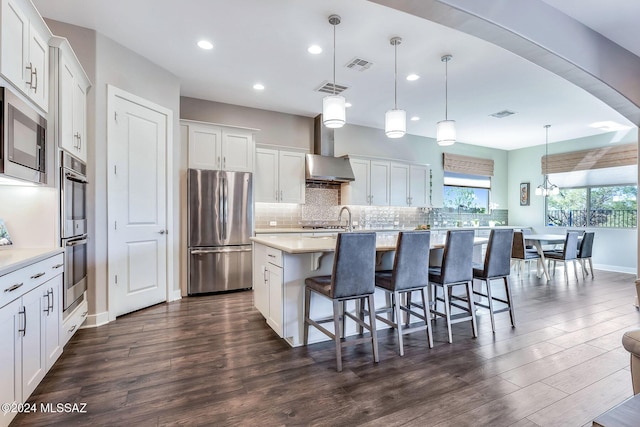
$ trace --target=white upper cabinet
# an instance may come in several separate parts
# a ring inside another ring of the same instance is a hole
[[[280,150],[260,147],[256,149],[256,159],[254,185],[255,197],[255,202],[286,203],[294,203],[301,204],[305,202],[305,153],[285,150]]]
[[[188,127],[188,160],[189,168],[196,169],[204,169],[234,171],[253,172],[254,168],[253,162],[255,147],[253,130],[249,129],[234,128],[198,122],[182,121],[181,123]]]
[[[409,186],[409,198],[411,206],[420,207],[431,207],[430,192],[430,170],[428,165],[414,165],[410,165]]]
[[[87,157],[87,126],[86,105],[87,93],[91,85],[86,74],[66,39],[53,36],[51,40],[53,63],[56,68],[57,91],[55,91],[57,103],[58,146],[86,163]]]
[[[356,158],[350,157],[350,161],[355,178],[355,180],[347,184],[343,185],[343,203],[354,205],[375,205],[380,206],[389,205],[390,201],[390,191],[389,187],[391,168],[391,163],[387,161]]]
[[[43,111],[47,112],[49,107],[49,41],[51,34],[44,21],[30,1],[24,0],[2,0],[0,13],[1,17],[0,38],[0,73],[19,90],[35,102]]]
[[[415,207],[430,207],[429,192],[429,169],[428,165],[406,163],[402,162],[350,157],[350,161],[355,177],[355,181],[343,185],[343,203],[354,205],[369,205],[384,206],[388,205],[402,207],[410,206]]]

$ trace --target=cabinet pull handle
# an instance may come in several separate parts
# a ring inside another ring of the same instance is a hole
[[[45,272],[42,272],[38,273],[30,277],[32,279],[36,279],[45,275],[47,273]]]
[[[37,68],[34,67],[32,73],[35,77],[35,83],[33,87],[34,92],[37,93],[38,85],[38,77]]]
[[[76,328],[76,327],[75,323],[68,331],[69,333],[73,332]]]
[[[43,312],[47,313],[47,317],[49,315],[50,301],[49,292],[47,289],[47,292],[44,296],[43,294],[43,298],[46,298],[47,300],[45,308],[44,307]]]
[[[224,156],[223,159],[223,169],[226,169],[226,156]]]
[[[51,297],[49,309],[52,313],[54,309],[54,293],[52,287],[48,292],[48,296],[50,293]]]
[[[88,311],[84,311],[81,316],[82,317],[86,317],[86,316],[88,313]]]
[[[279,195],[277,189],[275,192],[275,198],[277,202],[279,199]]]
[[[218,166],[219,168],[221,164],[221,160],[220,156],[218,156],[217,161]]]
[[[31,62],[29,62],[29,65],[24,68],[29,71],[29,81],[25,83],[27,83],[32,90],[33,87],[33,81],[34,71],[33,73],[34,68]]]
[[[267,278],[268,271],[264,266],[263,268],[263,279],[265,283],[266,283],[268,279]]]
[[[52,266],[52,269],[57,269],[63,266],[64,264],[62,263],[60,264],[59,264]]]
[[[281,190],[280,193],[280,201],[284,200],[283,199],[283,190]]]
[[[19,310],[19,314],[23,315],[23,328],[18,330],[18,332],[23,334],[24,337],[26,334],[27,319],[26,314],[26,307],[22,307],[20,311]]]
[[[23,286],[23,283],[18,283],[20,284],[15,284],[11,286],[10,287],[5,289],[4,292],[11,292]]]
[[[273,258],[275,258],[275,255],[269,254],[268,253],[268,257]]]

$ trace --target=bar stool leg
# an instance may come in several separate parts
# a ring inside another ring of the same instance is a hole
[[[398,340],[400,356],[404,356],[403,342],[402,319],[402,311],[400,308],[400,295],[398,291],[394,291],[392,301],[393,299],[393,303],[395,318],[396,326],[397,328]]]
[[[503,277],[503,278],[505,286],[505,291],[509,309],[509,311],[512,327],[515,327],[515,314],[512,301],[512,297],[509,280],[508,276]]]
[[[374,362],[379,362],[379,357],[377,337],[376,329],[375,308],[374,296],[372,294],[368,296],[369,317],[371,332],[372,343],[374,358]]]
[[[304,319],[304,323],[303,342],[305,346],[308,344],[309,325],[308,321],[310,318],[310,305],[311,289],[305,287],[305,298]]]
[[[427,336],[428,340],[429,348],[433,348],[433,338],[431,322],[431,318],[429,306],[429,299],[424,286],[421,290],[423,309],[424,315],[427,331]]]
[[[487,279],[485,282],[487,289],[487,294],[488,302],[490,313],[490,318],[492,326],[492,330],[495,334],[495,322],[494,318],[493,299],[491,293],[491,286],[490,279]]]
[[[450,311],[449,294],[445,288],[447,286],[443,286],[444,305],[446,321],[448,330],[448,335],[449,343],[452,343],[452,335],[450,319]],[[437,289],[436,292],[437,294]]]
[[[476,338],[477,336],[477,327],[475,311],[475,305],[473,301],[473,294],[472,283],[473,282],[469,281],[466,286],[467,290],[467,298],[469,303],[470,315],[471,313],[472,327],[473,337]]]
[[[333,308],[334,328],[335,326],[334,334],[334,338],[336,353],[336,361],[337,371],[342,372],[341,348],[340,327],[340,307],[341,305],[339,300],[333,300]]]

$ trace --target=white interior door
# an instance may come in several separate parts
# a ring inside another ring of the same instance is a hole
[[[110,87],[109,97],[108,156],[109,171],[108,186],[108,214],[109,222],[108,245],[110,290],[109,297],[109,319],[167,300],[167,191],[166,160],[171,112],[142,99]]]

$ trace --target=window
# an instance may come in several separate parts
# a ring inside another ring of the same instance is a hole
[[[490,177],[449,172],[444,172],[444,207],[452,210],[456,212],[473,213],[489,213],[489,208],[490,192],[491,182]]]
[[[573,227],[631,228],[637,227],[637,185],[601,185],[576,188],[562,188],[559,194],[547,197],[546,210],[547,223],[551,225]]]

